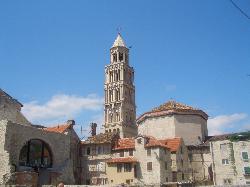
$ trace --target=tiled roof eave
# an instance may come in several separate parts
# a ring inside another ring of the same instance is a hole
[[[201,110],[192,110],[194,111],[186,110],[168,110],[164,111],[152,112],[147,112],[143,114],[137,119],[137,123],[139,123],[145,120],[146,119],[155,117],[159,117],[163,116],[176,114],[187,115],[198,115],[205,119],[206,120],[208,119],[208,115],[204,112]]]

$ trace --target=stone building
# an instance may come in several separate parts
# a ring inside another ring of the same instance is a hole
[[[173,101],[168,102],[163,104],[155,108],[151,111],[147,112],[143,114],[137,119],[138,129],[138,133],[144,135],[150,136],[154,136],[159,139],[179,137],[182,137],[186,145],[196,145],[202,143],[207,135],[208,135],[207,124],[208,115],[201,110]]]
[[[213,180],[215,185],[230,185],[234,184],[243,185],[250,185],[250,162],[249,158],[250,150],[250,132],[242,132],[244,133],[227,134],[213,137],[208,140],[210,145],[212,160],[213,176]]]
[[[79,168],[78,152],[79,146],[79,139],[73,128],[74,122],[73,120],[69,120],[66,124],[48,128],[40,126],[32,125],[20,112],[22,104],[17,101],[1,90],[0,100],[2,108],[0,110],[0,158],[1,162],[0,173],[0,184],[31,184],[35,186],[43,184],[58,184],[58,182],[63,182],[66,184],[70,184],[79,183],[79,177],[80,173]]]
[[[89,137],[89,138],[81,143],[81,153],[80,155],[82,171],[83,171],[81,178],[81,182],[82,184],[93,185],[108,184],[107,170],[107,162],[111,157],[111,150],[114,145],[114,143],[119,137],[119,135],[115,132],[105,132],[107,133],[103,133]]]
[[[137,135],[136,116],[135,101],[135,88],[133,83],[134,81],[134,72],[133,68],[129,66],[129,50],[126,46],[125,43],[120,34],[119,33],[113,45],[110,50],[110,64],[105,67],[105,82],[104,86],[105,96],[105,101],[104,110],[105,122],[104,126],[106,132],[117,131],[120,133],[120,137],[131,137]]]
[[[14,123],[26,125],[31,125],[31,124],[24,116],[21,112],[21,107],[22,109],[23,105],[15,99],[13,98],[8,94],[1,89],[0,90],[0,120],[3,120],[8,119],[8,120],[13,122]]]
[[[187,146],[188,150],[188,154],[190,165],[190,177],[191,181],[195,182],[196,184],[211,185],[213,184],[213,177],[212,164],[212,160],[209,143],[207,142],[197,145],[191,145]]]

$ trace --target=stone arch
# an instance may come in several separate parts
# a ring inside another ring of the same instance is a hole
[[[18,163],[19,161],[19,166],[24,166],[42,168],[51,168],[53,165],[53,157],[51,149],[48,143],[41,139],[38,139],[34,138],[36,139],[31,139],[27,141],[26,142],[21,148],[19,152],[19,158]]]

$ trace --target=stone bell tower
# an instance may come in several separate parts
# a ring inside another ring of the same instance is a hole
[[[105,67],[105,82],[104,86],[105,96],[105,105],[104,109],[105,121],[105,132],[119,132],[121,138],[128,137],[132,137],[137,135],[136,117],[135,100],[135,87],[133,83],[134,81],[134,72],[133,68],[129,66],[129,50],[126,46],[124,41],[119,33],[113,45],[110,50],[110,64]]]

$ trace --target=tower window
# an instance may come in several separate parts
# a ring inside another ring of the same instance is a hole
[[[113,61],[116,62],[117,62],[117,54],[115,53],[113,53]]]
[[[123,61],[123,53],[120,53],[119,51],[119,61]]]

